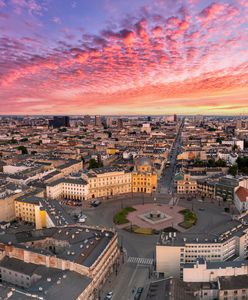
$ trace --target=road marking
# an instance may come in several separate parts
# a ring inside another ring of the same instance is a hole
[[[134,257],[128,257],[127,262],[130,263],[138,264],[143,265],[152,265],[154,261],[152,258],[148,258]]]
[[[128,284],[128,288],[130,286],[133,280],[139,266],[138,263],[137,265],[134,272],[133,273]]]

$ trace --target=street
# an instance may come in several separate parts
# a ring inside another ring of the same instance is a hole
[[[166,165],[164,169],[162,172],[161,177],[158,183],[158,192],[162,194],[171,193],[173,193],[174,183],[174,178],[176,170],[177,162],[177,156],[180,152],[181,146],[181,135],[184,124],[184,119],[183,119],[178,131],[170,153],[167,159],[171,162],[170,163],[167,167]]]

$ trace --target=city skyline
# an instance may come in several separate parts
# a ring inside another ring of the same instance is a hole
[[[245,0],[213,1],[190,0],[186,1],[157,0],[152,2],[147,0],[125,1],[74,1],[0,0],[0,102],[2,115],[48,115],[52,114],[63,115],[78,115],[83,114],[98,115],[157,115],[170,114],[239,115],[248,113],[247,106],[248,91],[247,86],[248,76],[247,25],[248,5]]]

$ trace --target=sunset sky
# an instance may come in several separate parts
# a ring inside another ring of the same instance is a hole
[[[174,113],[183,114],[248,114],[248,0],[209,1],[205,0],[0,0],[0,114],[169,114]]]

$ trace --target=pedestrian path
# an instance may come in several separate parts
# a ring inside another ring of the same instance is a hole
[[[146,265],[152,265],[154,260],[152,258],[148,258],[134,257],[128,257],[127,261],[128,263],[132,263]]]
[[[170,200],[169,205],[172,206],[177,206],[179,201],[179,198],[176,198],[174,197]]]

